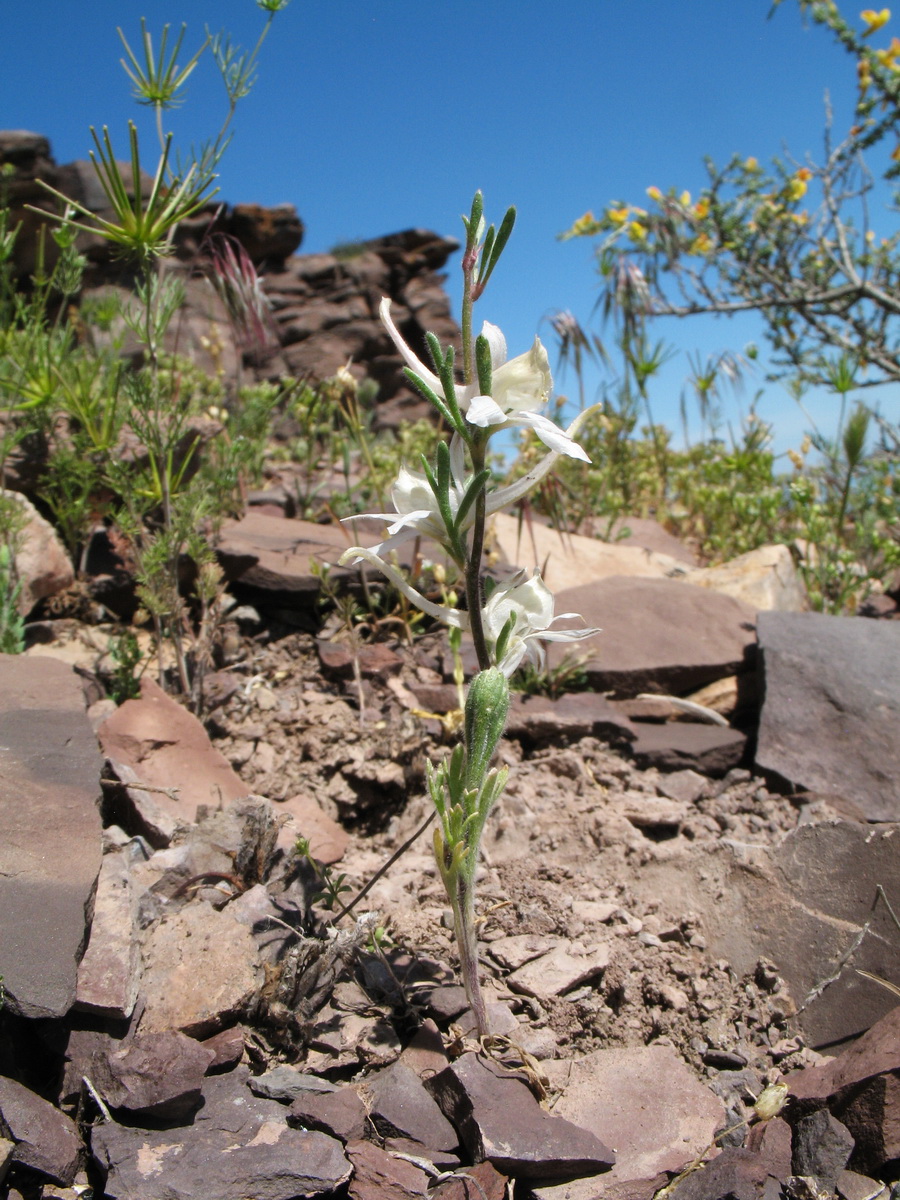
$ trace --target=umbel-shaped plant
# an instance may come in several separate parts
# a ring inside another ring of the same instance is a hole
[[[462,332],[462,384],[456,381],[453,347],[443,349],[434,334],[426,335],[432,366],[425,365],[403,340],[391,317],[389,299],[381,302],[381,319],[405,362],[407,379],[438,411],[451,432],[450,443],[439,443],[433,464],[423,457],[421,473],[403,467],[391,492],[394,512],[366,514],[364,518],[386,524],[388,537],[374,548],[352,547],[342,556],[341,564],[364,561],[376,567],[423,612],[472,637],[479,667],[466,697],[463,740],[442,763],[427,765],[428,784],[440,823],[433,836],[437,864],[452,907],[462,975],[480,1039],[490,1034],[478,974],[474,889],[480,839],[488,816],[506,784],[508,769],[491,765],[505,726],[509,703],[509,678],[524,660],[544,666],[544,641],[571,641],[593,636],[597,629],[554,629],[554,599],[538,573],[497,585],[482,576],[486,517],[520,500],[547,475],[560,455],[586,460],[588,456],[573,439],[592,410],[585,410],[565,432],[543,414],[552,385],[548,356],[538,337],[529,350],[509,361],[502,331],[487,322],[473,339],[472,306],[482,295],[512,232],[516,211],[510,207],[499,226],[485,229],[482,195],[478,191],[464,225]],[[421,536],[437,541],[457,567],[465,586],[466,610],[434,603],[416,590],[387,558],[397,546]],[[494,434],[513,427],[530,428],[550,451],[529,473],[507,487],[496,487],[486,466],[489,441]]]

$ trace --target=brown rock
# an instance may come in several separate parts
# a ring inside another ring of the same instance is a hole
[[[238,204],[226,216],[227,231],[241,243],[254,263],[265,263],[276,268],[300,247],[305,231],[303,223],[293,205],[285,204],[267,208],[256,204]]]
[[[564,1088],[553,1111],[595,1134],[605,1143],[616,1147],[617,1159],[609,1172],[601,1177],[539,1190],[540,1200],[625,1200],[650,1200],[660,1186],[704,1151],[724,1121],[725,1111],[722,1102],[700,1082],[676,1054],[667,1047],[653,1046],[630,1049],[599,1050],[572,1063],[557,1062],[544,1064],[552,1085]]]
[[[264,593],[286,594],[296,599],[304,597],[312,599],[319,591],[319,578],[310,571],[311,559],[321,565],[335,564],[346,549],[354,543],[343,526],[314,524],[310,522],[269,516],[252,509],[238,522],[225,522],[217,551],[227,578]],[[378,535],[360,534],[360,545],[374,545],[379,541]],[[348,569],[332,566],[332,577],[340,578],[350,573]]]
[[[98,807],[100,760],[93,731],[87,719],[80,679],[71,669],[54,660],[2,655],[0,659],[0,964],[9,1010],[28,1018],[62,1017],[75,999],[77,965],[86,938],[86,921],[101,860],[101,825]]]
[[[796,788],[844,797],[860,806],[870,821],[900,820],[900,746],[896,735],[900,711],[900,622],[861,620],[815,613],[767,613],[760,616],[759,631],[765,686],[756,755],[758,765],[786,779]]]
[[[0,1077],[0,1131],[15,1143],[12,1161],[37,1172],[62,1186],[69,1186],[73,1181],[81,1160],[82,1144],[73,1121],[49,1103],[11,1079]]]
[[[371,1118],[379,1134],[384,1137],[408,1137],[436,1150],[455,1150],[459,1141],[458,1135],[425,1088],[419,1077],[408,1065],[398,1062],[365,1080],[365,1093]]]
[[[149,933],[145,947],[143,980],[141,994],[145,1004],[140,1027],[142,1032],[177,1030],[199,1037],[206,1036],[231,1023],[242,1013],[257,987],[256,954],[255,942],[249,928],[236,922],[227,910],[218,911],[203,902],[195,902],[165,919]]]
[[[27,498],[18,493],[0,489],[0,500],[18,507],[22,524],[21,531],[16,541],[15,566],[16,576],[22,587],[17,604],[18,612],[25,617],[39,601],[55,595],[71,585],[75,577],[73,565],[70,558],[53,526],[41,516]]]
[[[896,976],[896,927],[874,888],[877,881],[893,878],[900,825],[890,824],[872,826],[832,821],[801,825],[771,849],[727,839],[717,845],[688,849],[665,862],[646,862],[635,880],[637,895],[645,900],[676,893],[683,909],[710,915],[702,929],[710,956],[727,959],[738,976],[752,972],[761,957],[775,963],[787,987],[780,1010],[789,1017],[806,997],[811,997],[792,1020],[811,1046],[829,1046],[858,1035],[890,1012],[897,1002],[890,992],[843,964],[854,944],[853,966],[890,980]],[[813,1086],[832,1089],[830,1078]],[[836,979],[823,989],[821,983],[835,975]]]
[[[176,801],[162,791],[143,791],[129,779],[129,794],[138,807],[140,817],[162,837],[173,832],[175,822],[194,822],[200,805],[218,806],[247,795],[247,789],[219,751],[214,748],[200,722],[145,675],[141,681],[141,698],[126,701],[99,729],[99,740],[104,754],[112,761],[128,768],[133,778],[157,788],[173,790],[179,797]]]
[[[615,520],[606,533],[594,523],[593,535],[603,534],[605,540],[618,546],[635,546],[645,550],[663,554],[689,566],[699,566],[696,552],[653,519],[629,516]]]
[[[167,1194],[186,1200],[246,1200],[286,1200],[331,1194],[347,1180],[351,1170],[338,1141],[321,1133],[301,1131],[286,1126],[287,1109],[276,1101],[255,1098],[246,1087],[247,1069],[239,1067],[227,1074],[207,1078],[203,1084],[204,1103],[190,1125],[156,1131],[108,1123],[93,1128],[92,1153],[107,1177],[106,1194],[135,1200],[160,1200],[162,1179]]]
[[[539,569],[546,583],[557,594],[582,586],[592,588],[611,577],[640,577],[663,578],[680,569],[679,561],[674,557],[645,549],[639,546],[605,542],[576,534],[563,533],[537,522],[523,532],[516,516],[500,513],[492,518],[490,527],[500,553],[505,563],[529,570]],[[556,611],[583,611],[557,599]],[[591,620],[586,624],[599,626],[603,623]]]
[[[782,544],[761,546],[718,566],[689,571],[686,577],[688,582],[734,597],[749,605],[756,611],[804,612],[810,607],[805,588],[789,548]]]
[[[245,1031],[243,1026],[236,1025],[204,1039],[200,1045],[212,1051],[214,1055],[207,1069],[208,1073],[230,1070],[242,1061],[245,1046],[244,1039]]]
[[[414,1070],[420,1078],[424,1079],[438,1072],[447,1066],[448,1060],[440,1033],[434,1021],[426,1018],[402,1052],[399,1061]]]
[[[597,626],[603,631],[588,644],[591,656],[584,669],[592,689],[630,695],[648,691],[660,691],[676,695],[694,691],[712,681],[750,669],[755,651],[755,611],[736,599],[666,578],[629,578],[619,575],[557,593],[556,610],[579,612],[587,626]],[[558,664],[564,654],[565,644],[552,643],[549,648],[550,665]]]
[[[365,678],[386,679],[389,675],[398,673],[402,665],[402,659],[384,643],[365,643],[359,646],[355,653],[344,644],[318,639],[317,645],[320,661],[327,672],[342,678],[351,678],[354,674],[354,661],[358,665],[361,675]]]
[[[635,738],[628,747],[628,751],[640,768],[655,767],[662,771],[680,771],[689,770],[715,778],[722,777],[742,762],[746,751],[747,737],[736,730],[716,725],[680,722],[670,722],[662,725],[634,721]]]
[[[603,696],[590,692],[566,693],[557,699],[534,695],[512,694],[506,731],[507,736],[539,743],[550,741],[557,742],[562,737],[576,739],[590,735],[614,744],[632,741],[636,735],[632,722],[624,716]]]
[[[674,1186],[669,1194],[675,1200],[708,1200],[712,1197],[728,1197],[734,1200],[762,1200],[769,1194],[779,1196],[778,1182],[770,1174],[768,1163],[761,1156],[743,1148],[728,1146],[700,1170],[687,1175]]]
[[[474,1200],[472,1193],[474,1180],[476,1185],[475,1192],[477,1196],[483,1196],[485,1200],[503,1200],[506,1195],[507,1177],[498,1172],[488,1161],[463,1168],[455,1172],[453,1178],[439,1184],[428,1193],[436,1200]]]
[[[310,855],[317,861],[326,865],[333,865],[341,860],[349,843],[349,834],[341,825],[326,814],[313,796],[300,794],[277,803],[276,810],[278,816],[284,818],[280,824],[278,839],[278,848],[290,853],[301,836],[310,842]]]
[[[364,1138],[368,1129],[367,1111],[366,1106],[355,1091],[348,1086],[329,1093],[307,1092],[291,1102],[289,1121],[306,1129],[316,1130],[333,1136],[345,1143],[352,1140]]]
[[[511,990],[545,1000],[561,995],[601,975],[609,964],[611,952],[610,946],[605,944],[594,946],[587,952],[577,953],[585,948],[564,939],[549,953],[531,960],[508,976],[506,982]]]
[[[140,1034],[124,1042],[109,1054],[100,1068],[95,1063],[92,1081],[110,1107],[163,1120],[175,1120],[188,1117],[200,1105],[202,1080],[215,1057],[215,1051],[180,1033],[170,1031]]]
[[[426,1086],[459,1132],[462,1143],[475,1161],[488,1160],[499,1170],[512,1177],[547,1183],[559,1183],[607,1171],[616,1157],[596,1136],[562,1118],[542,1109],[522,1077],[508,1072],[492,1061],[468,1052],[439,1074],[426,1082]]]
[[[854,1147],[854,1139],[847,1128],[825,1109],[821,1109],[799,1120],[795,1128],[792,1161],[792,1170],[794,1175],[813,1176],[832,1192],[835,1188],[838,1175],[846,1166]]]
[[[136,932],[137,899],[134,893],[127,854],[118,852],[104,854],[98,879],[88,945],[78,968],[76,995],[76,1007],[120,1019],[130,1018],[137,997],[141,972],[140,944]]]
[[[346,1146],[346,1153],[353,1167],[353,1174],[349,1186],[349,1195],[354,1200],[419,1200],[426,1192],[428,1177],[424,1171],[410,1163],[396,1157],[367,1141],[351,1141]]]

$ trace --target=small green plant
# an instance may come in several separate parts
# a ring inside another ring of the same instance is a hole
[[[311,896],[311,903],[319,904],[328,911],[335,911],[342,906],[340,897],[345,893],[353,890],[351,886],[345,882],[346,878],[345,873],[335,874],[330,866],[320,863],[311,855],[309,839],[299,837],[294,845],[294,856],[308,863],[320,885],[319,889]]]
[[[8,545],[0,543],[0,653],[11,654],[21,654],[25,648],[24,620],[19,611],[18,604],[22,589],[21,582],[16,578],[14,558]]]
[[[143,657],[136,634],[128,628],[110,643],[110,654],[115,664],[109,694],[118,706],[140,696],[140,677],[137,671]]]
[[[268,418],[282,396],[268,385],[240,392],[226,436],[204,457],[202,416],[210,407],[225,415],[221,379],[212,380],[166,351],[166,340],[184,300],[184,282],[165,266],[177,225],[209,201],[237,103],[248,94],[256,76],[259,54],[276,14],[285,8],[288,0],[257,0],[267,19],[253,52],[244,52],[223,35],[209,34],[184,67],[176,65],[185,35],[184,26],[171,46],[165,26],[157,51],[144,21],[137,52],[119,30],[126,56],[122,61],[138,102],[154,108],[160,150],[150,188],[141,190],[142,162],[136,127],[129,123],[130,173],[117,163],[110,133],[93,131],[93,166],[112,212],[102,218],[50,188],[63,206],[63,216],[54,236],[62,252],[56,271],[47,284],[68,295],[78,289],[73,236],[83,228],[99,235],[138,272],[133,297],[116,312],[101,312],[102,323],[111,326],[118,320],[135,335],[144,357],[138,369],[125,370],[112,358],[81,356],[71,368],[72,331],[43,320],[17,320],[22,335],[34,330],[39,354],[16,354],[17,371],[5,384],[0,344],[0,393],[12,394],[18,408],[46,413],[47,439],[53,442],[60,412],[66,416],[66,437],[50,448],[45,493],[74,555],[87,527],[102,511],[113,520],[136,565],[139,597],[154,626],[161,683],[165,683],[162,646],[167,641],[175,655],[177,687],[198,707],[198,682],[208,661],[217,605],[209,588],[221,585],[203,529],[213,530],[249,477],[258,477]],[[185,161],[173,153],[173,134],[164,130],[164,113],[182,103],[186,81],[207,49],[218,66],[227,95],[227,113],[217,136]],[[228,245],[212,254],[214,280],[225,291],[233,320],[255,315],[261,323],[264,307],[253,267]],[[182,571],[191,562],[198,582],[194,613],[181,594]],[[130,443],[124,453],[119,441],[127,428]]]
[[[512,690],[519,691],[527,695],[543,696],[555,700],[567,693],[586,690],[588,685],[585,664],[587,660],[584,656],[566,654],[556,666],[542,668],[530,663],[525,663],[511,685]]]

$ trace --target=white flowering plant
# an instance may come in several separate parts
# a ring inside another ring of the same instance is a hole
[[[428,784],[439,822],[434,834],[435,857],[453,912],[462,976],[480,1039],[490,1034],[478,973],[474,886],[481,835],[488,817],[505,786],[509,768],[491,766],[507,721],[510,677],[524,661],[543,667],[546,641],[569,642],[592,636],[597,629],[553,629],[554,621],[578,614],[554,614],[553,596],[539,575],[521,573],[502,585],[484,577],[483,560],[486,518],[525,497],[548,473],[561,456],[590,461],[574,438],[593,409],[585,410],[565,431],[543,414],[553,388],[549,359],[538,337],[525,353],[509,359],[504,334],[487,320],[473,338],[473,304],[482,296],[515,224],[515,208],[509,208],[498,228],[485,226],[482,194],[477,192],[464,226],[461,383],[457,379],[454,348],[442,348],[435,334],[425,336],[432,365],[425,364],[403,339],[392,318],[390,300],[381,301],[381,320],[404,361],[407,379],[435,408],[451,432],[450,441],[439,443],[433,463],[423,457],[421,472],[403,467],[390,494],[395,511],[352,518],[377,522],[387,530],[384,540],[372,548],[352,547],[342,555],[341,564],[366,562],[381,572],[422,611],[453,629],[471,634],[478,666],[466,696],[462,740],[442,763],[427,765]],[[464,585],[465,607],[438,604],[421,594],[387,557],[402,544],[421,536],[436,542],[457,567]],[[490,437],[509,428],[531,429],[549,451],[524,477],[505,487],[496,486],[486,465]]]

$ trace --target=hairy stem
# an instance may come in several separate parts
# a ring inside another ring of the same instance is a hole
[[[460,960],[460,967],[467,998],[474,1016],[477,1038],[483,1039],[489,1036],[490,1032],[485,1005],[480,985],[477,952],[477,939],[474,908],[474,889],[460,874],[456,879],[455,897],[451,897],[454,915],[454,925]]]

